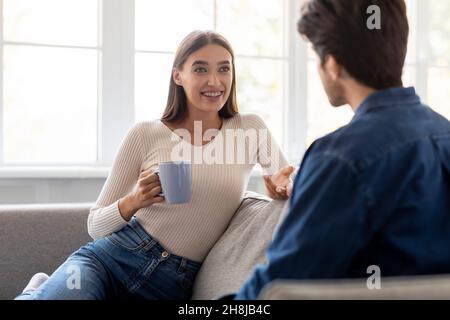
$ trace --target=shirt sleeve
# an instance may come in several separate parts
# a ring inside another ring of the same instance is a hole
[[[113,165],[100,194],[95,204],[91,209],[88,218],[88,233],[94,239],[100,238],[119,230],[125,226],[128,222],[122,218],[118,206],[119,200],[130,192],[135,185],[139,176],[143,158],[142,154],[140,137],[139,124],[135,124],[128,132],[122,142],[113,163]]]
[[[364,193],[358,185],[358,173],[352,165],[344,160],[330,155],[322,154],[312,155],[306,155],[294,182],[294,189],[290,201],[290,210],[279,227],[267,252],[267,263],[256,267],[252,275],[236,295],[236,299],[256,299],[265,285],[276,279],[304,279],[335,278],[344,277],[354,255],[364,244],[366,235],[364,230],[366,205]]]

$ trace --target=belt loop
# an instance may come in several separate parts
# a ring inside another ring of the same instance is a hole
[[[181,261],[178,269],[178,273],[184,273],[186,268],[187,260],[185,258],[181,258]]]

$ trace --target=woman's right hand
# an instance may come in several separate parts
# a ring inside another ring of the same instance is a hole
[[[119,209],[120,213],[125,220],[129,221],[132,217],[138,210],[142,208],[147,207],[155,203],[160,203],[164,201],[164,197],[158,196],[159,193],[162,192],[160,180],[158,175],[151,169],[146,169],[148,170],[142,171],[134,188],[130,193],[119,201]]]

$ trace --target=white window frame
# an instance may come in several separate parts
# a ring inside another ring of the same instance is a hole
[[[108,0],[100,2],[100,21],[101,29],[99,38],[102,46],[102,57],[100,65],[101,74],[99,88],[99,105],[98,160],[98,165],[109,167],[112,163],[119,145],[127,131],[134,123],[134,50],[135,44],[134,37],[134,4],[135,0]]]
[[[415,68],[415,78],[414,80],[415,88],[422,101],[427,101],[428,69],[429,43],[428,39],[429,23],[429,7],[430,5],[428,1],[413,0],[416,21],[415,22],[416,32],[409,35],[416,37],[416,45],[414,54],[413,63],[409,65]]]
[[[284,120],[284,128],[282,150],[284,151],[289,162],[294,165],[298,165],[302,158],[306,148],[307,134],[307,66],[308,65],[307,46],[306,42],[302,40],[297,31],[297,23],[300,17],[300,11],[303,1],[301,0],[289,0],[288,5],[288,19],[285,25],[288,30],[284,33],[288,38],[287,42],[288,52],[287,76],[288,78],[285,94],[287,102],[285,105]]]

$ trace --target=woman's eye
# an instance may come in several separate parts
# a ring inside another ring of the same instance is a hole
[[[201,73],[207,72],[206,68],[202,67],[197,67],[199,68],[194,69],[194,72]]]
[[[223,66],[225,67],[222,67],[218,70],[221,72],[229,72],[230,70],[231,69],[227,66]]]

